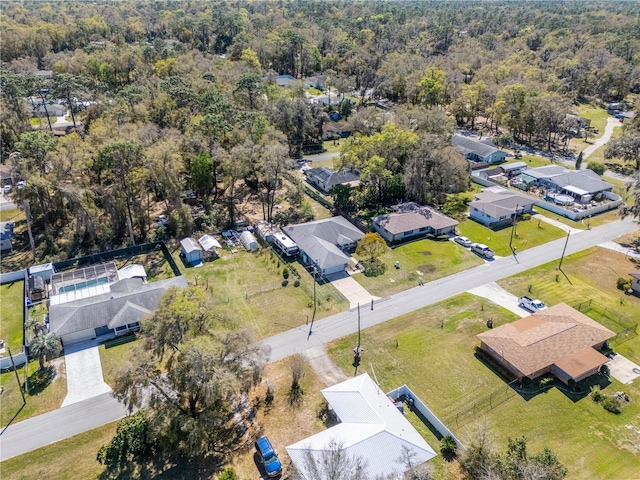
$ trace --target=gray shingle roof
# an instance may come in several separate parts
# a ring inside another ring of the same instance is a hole
[[[283,231],[292,239],[307,256],[314,260],[321,269],[325,269],[348,263],[349,259],[338,247],[355,243],[361,239],[364,235],[361,231],[341,216],[295,225],[283,227]]]
[[[422,228],[429,227],[436,230],[457,225],[458,222],[436,211],[429,207],[424,206],[405,212],[399,212],[383,215],[373,218],[373,222],[381,226],[393,235]]]
[[[476,199],[468,204],[485,213],[490,216],[495,218],[503,216],[512,215],[516,212],[516,208],[520,209],[530,205],[534,205],[536,200],[528,196],[509,190],[502,189],[498,190],[489,190],[476,194]]]
[[[314,168],[310,169],[305,172],[308,177],[314,177],[329,187],[358,180],[360,176],[352,171],[337,172],[325,167],[318,168]]]
[[[71,302],[50,306],[50,330],[60,336],[92,328],[96,328],[107,325],[111,328],[139,321],[147,314],[157,308],[161,295],[171,286],[186,287],[187,283],[183,275],[155,282],[141,284],[141,279],[127,279],[111,284],[111,292]]]
[[[588,169],[576,171],[567,169],[563,167],[553,165],[526,170],[526,174],[538,179],[546,179],[562,188],[572,187],[590,193],[596,193],[612,189],[613,185],[601,179],[598,174]]]
[[[500,150],[494,146],[462,136],[462,135],[457,134],[452,137],[452,144],[457,150],[464,154],[473,153],[481,157],[485,158]]]

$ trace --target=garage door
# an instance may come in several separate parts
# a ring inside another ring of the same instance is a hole
[[[62,336],[61,339],[64,345],[68,345],[88,340],[95,338],[95,329],[88,329],[82,331]]]

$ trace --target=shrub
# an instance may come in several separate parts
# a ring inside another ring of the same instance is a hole
[[[619,290],[621,290],[626,291],[629,287],[630,289],[630,282],[626,279],[620,276],[617,280],[616,285]]]
[[[608,411],[613,413],[620,414],[622,405],[619,398],[615,396],[610,396],[605,398],[602,402],[603,407]]]
[[[590,396],[594,402],[599,403],[601,403],[606,397],[601,391],[600,386],[596,385],[592,387],[591,386],[591,391]]]
[[[300,282],[299,280],[295,280],[293,284],[295,286],[293,287],[298,287],[300,286]]]
[[[457,453],[457,444],[453,437],[449,436],[441,438],[440,447],[441,453],[445,459],[452,459],[456,457]]]
[[[368,259],[361,262],[364,267],[364,275],[368,277],[373,277],[381,275],[386,271],[386,266],[383,262],[378,259]]]
[[[289,278],[290,273],[288,268],[286,266],[283,270],[283,277],[285,280]]]
[[[219,477],[219,480],[239,480],[240,478],[233,468],[229,467],[222,472]]]

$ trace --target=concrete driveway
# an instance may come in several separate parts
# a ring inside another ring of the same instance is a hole
[[[614,354],[610,361],[607,364],[610,370],[610,375],[614,377],[617,380],[624,384],[629,384],[636,378],[640,377],[640,366],[632,362],[619,354]]]
[[[359,303],[362,307],[370,304],[371,300],[378,300],[380,297],[373,296],[355,280],[345,272],[329,275],[326,277],[331,283],[350,303],[350,309],[355,308]]]
[[[495,282],[490,283],[486,284],[468,291],[470,293],[487,299],[518,315],[523,318],[532,314],[518,305],[518,297],[506,291]]]
[[[112,389],[104,382],[100,358],[97,343],[96,341],[87,341],[65,347],[65,357],[67,381],[67,395],[62,403],[62,407],[66,406],[104,394],[112,392]]]

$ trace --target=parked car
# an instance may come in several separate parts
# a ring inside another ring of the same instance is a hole
[[[464,236],[456,236],[454,239],[455,242],[464,247],[471,247],[472,243],[470,239]]]
[[[6,194],[10,193],[12,190],[12,186],[9,184],[5,184],[3,188],[3,192]]]
[[[537,299],[533,299],[527,296],[521,296],[518,300],[518,304],[519,306],[528,310],[532,312],[535,312],[546,309],[547,307],[543,302]]]
[[[19,180],[16,185],[17,185],[18,190],[19,190],[23,189],[26,185],[26,181],[24,180]]]
[[[259,459],[263,466],[268,477],[278,477],[282,472],[282,465],[276,453],[267,437],[264,436],[255,441],[255,446]]]
[[[471,246],[471,251],[483,257],[488,259],[493,258],[495,254],[494,253],[489,247],[483,244],[477,243],[472,243]]]

